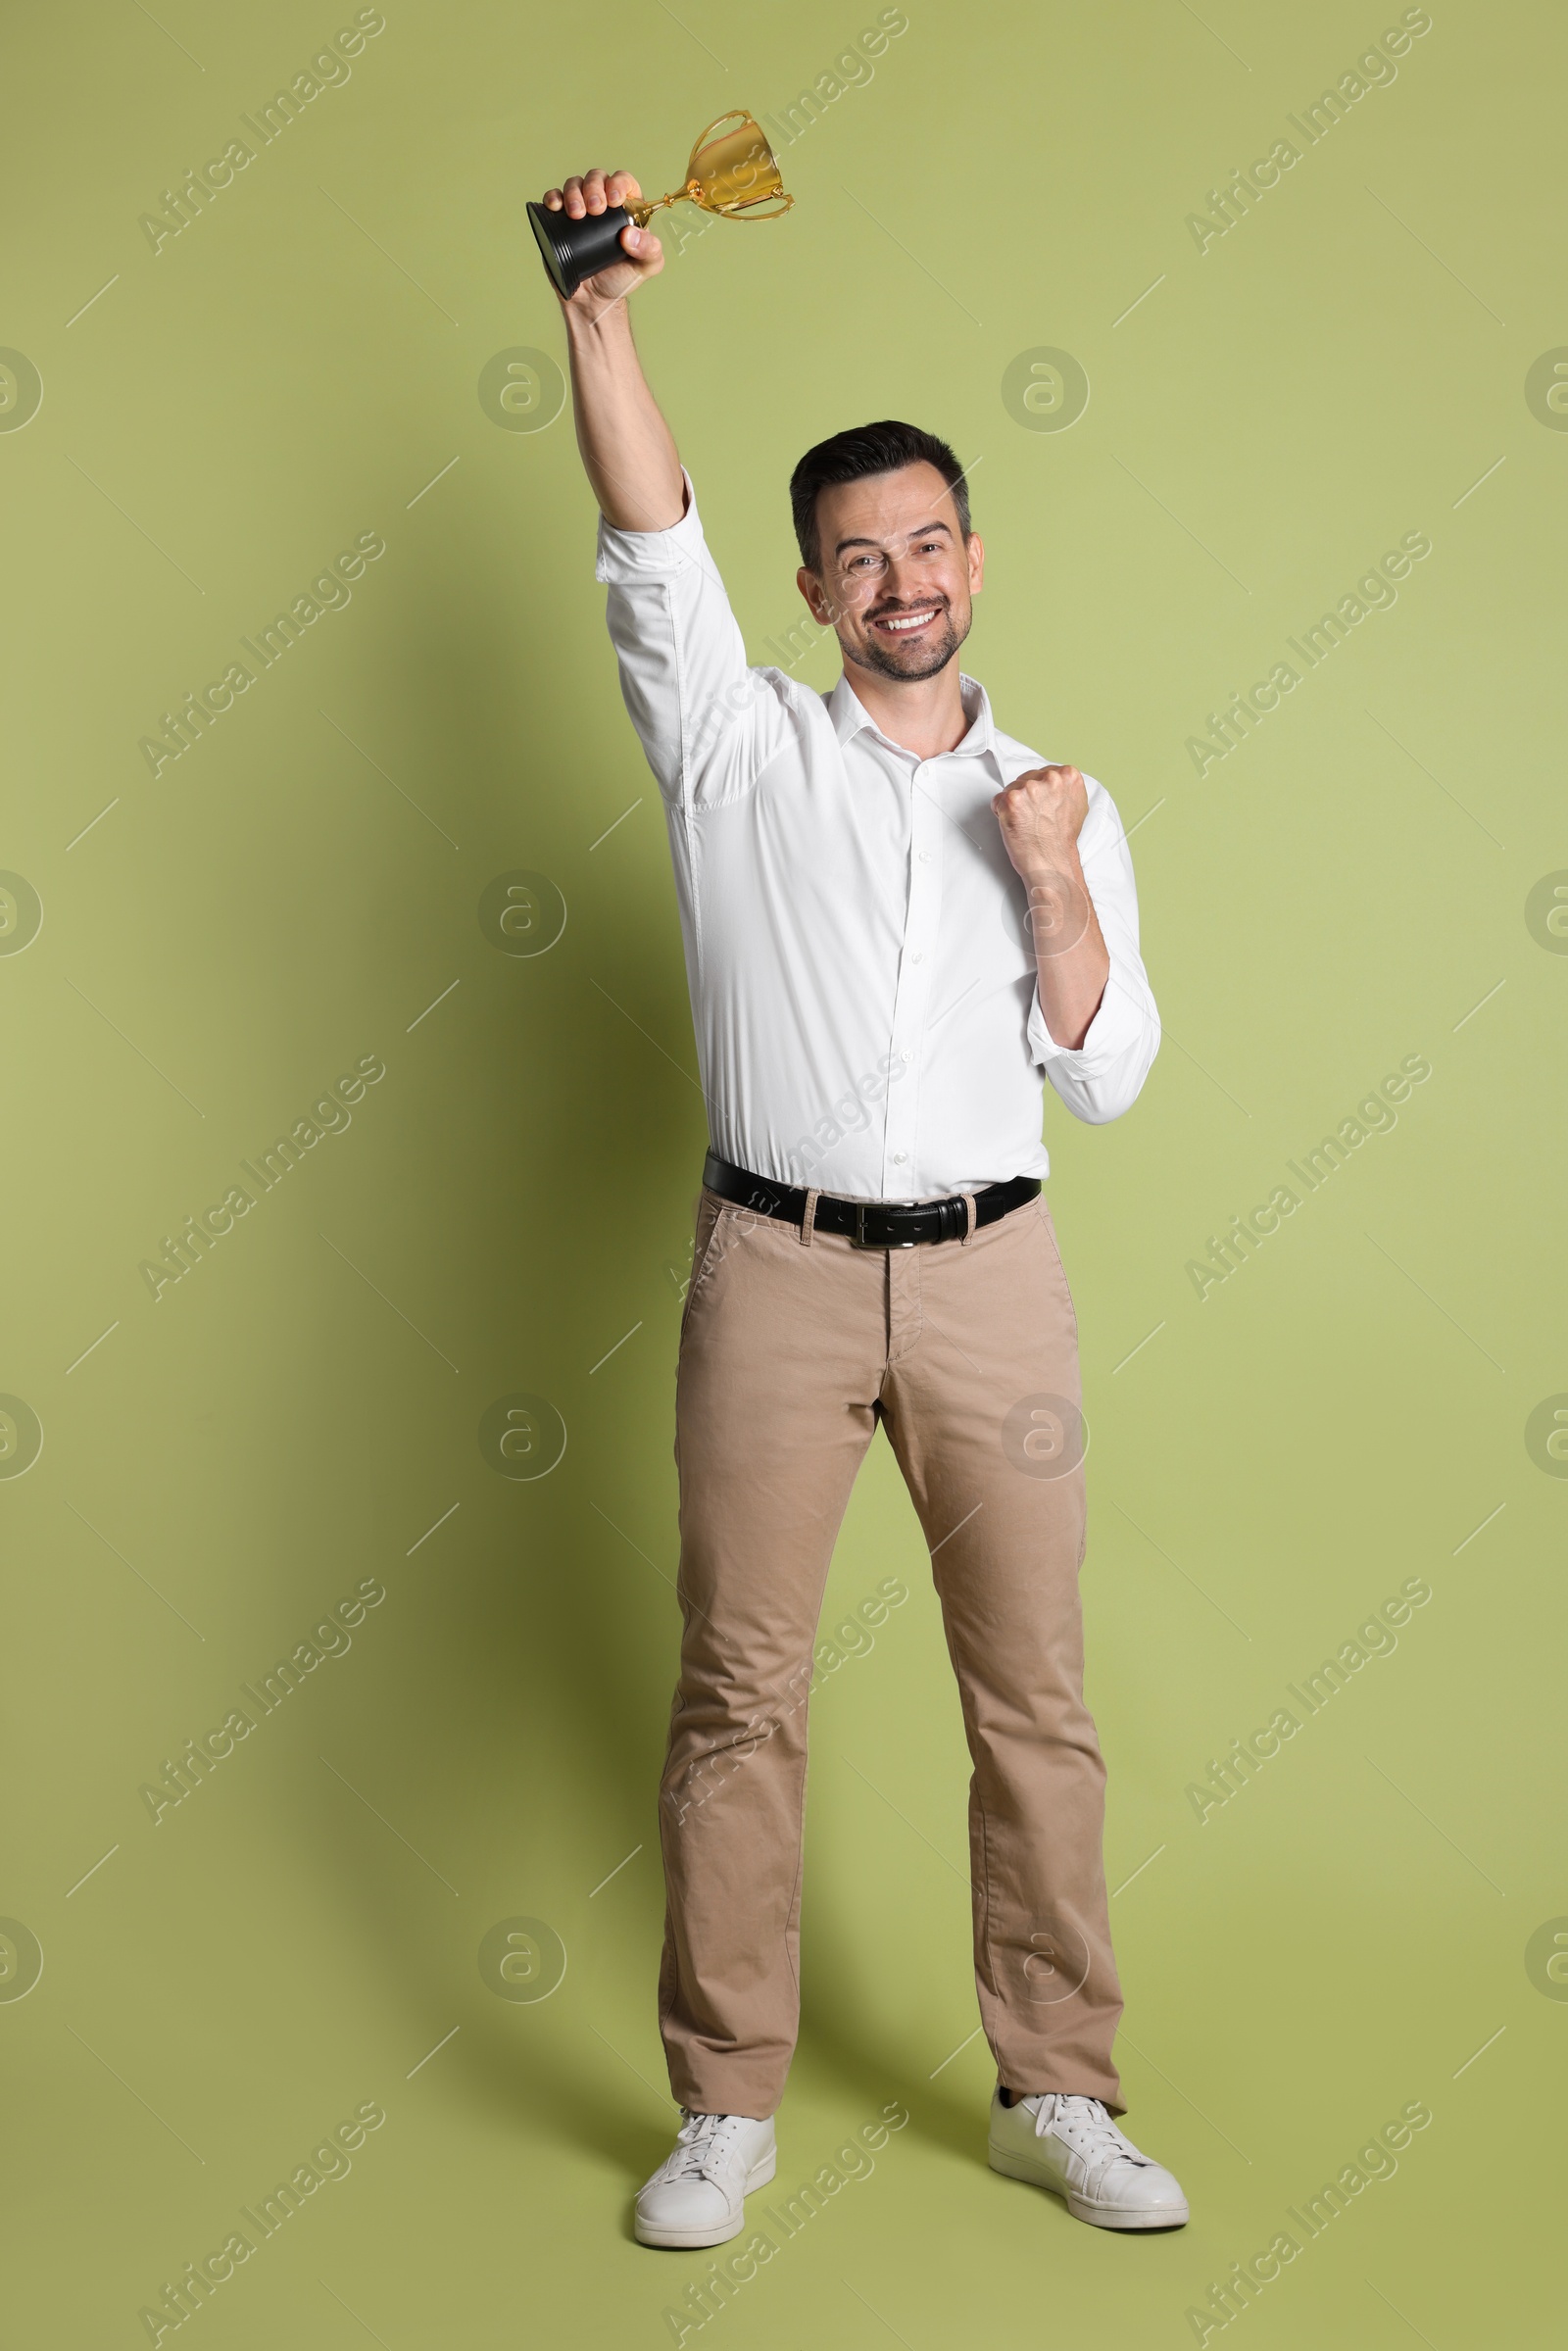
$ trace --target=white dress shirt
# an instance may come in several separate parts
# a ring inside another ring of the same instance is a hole
[[[1077,1050],[1053,1040],[1038,1001],[1025,888],[1008,859],[990,800],[1005,782],[1046,762],[994,725],[984,688],[959,673],[968,732],[955,750],[924,760],[883,736],[844,677],[824,696],[775,667],[749,667],[741,633],[707,547],[688,474],[686,514],[668,530],[630,533],[600,522],[596,577],[608,585],[608,620],[626,704],[664,800],[710,1144],[728,1161],[771,1180],[859,1199],[918,1201],[1050,1170],[1042,1133],[1045,1079],[1079,1119],[1104,1124],[1135,1102],[1159,1045],[1159,1019],[1139,952],[1138,906],[1130,850],[1111,796],[1092,777],[1078,853],[1110,958],[1104,997]]]

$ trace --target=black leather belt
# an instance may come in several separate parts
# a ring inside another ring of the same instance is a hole
[[[818,1193],[812,1230],[848,1237],[857,1247],[889,1249],[963,1238],[968,1228],[967,1205],[963,1195],[914,1204],[852,1200],[823,1193]],[[721,1199],[777,1219],[803,1226],[809,1194],[804,1189],[777,1184],[730,1164],[710,1150],[705,1159],[703,1184]],[[990,1224],[1039,1196],[1042,1188],[1038,1178],[1021,1177],[978,1189],[974,1195],[976,1228]]]

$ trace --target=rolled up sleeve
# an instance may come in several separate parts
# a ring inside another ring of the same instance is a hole
[[[1078,1049],[1061,1046],[1051,1037],[1037,992],[1032,999],[1027,1032],[1032,1056],[1071,1113],[1086,1123],[1104,1124],[1121,1116],[1136,1101],[1160,1045],[1160,1020],[1140,953],[1137,893],[1129,845],[1111,797],[1093,779],[1087,778],[1092,803],[1079,838],[1080,861],[1109,956],[1109,970],[1102,1001]]]
[[[682,467],[686,509],[680,520],[662,531],[635,532],[615,528],[600,516],[595,576],[608,587],[607,622],[618,662],[623,700],[662,791],[670,801],[716,803],[748,792],[793,728],[788,683],[779,671],[748,666],[743,638],[704,535],[690,477]]]

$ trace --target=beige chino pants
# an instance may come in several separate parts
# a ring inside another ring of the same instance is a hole
[[[1003,2082],[1022,2095],[1051,2090],[1098,2096],[1123,2111],[1110,2052],[1122,2005],[1109,1935],[1102,1853],[1104,1767],[1083,1694],[1079,1573],[1086,1529],[1077,1319],[1043,1198],[960,1240],[885,1252],[755,1214],[703,1191],[676,1379],[683,1641],[660,1808],[667,1901],[659,2012],[674,2097],[692,2109],[769,2116],[781,2098],[800,2022],[799,1932],[808,1684],[825,1577],[855,1477],[879,1421],[885,1426],[926,1536],[973,1767],[968,1798],[975,1968],[981,2021]]]

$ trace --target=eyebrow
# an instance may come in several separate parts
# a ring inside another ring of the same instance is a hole
[[[941,520],[935,520],[904,534],[910,541],[940,532],[952,537],[951,527]],[[860,546],[880,548],[885,542],[863,537],[844,538],[837,542],[833,551],[836,556],[851,547]]]

